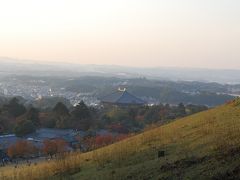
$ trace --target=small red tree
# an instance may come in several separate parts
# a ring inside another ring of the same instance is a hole
[[[100,147],[108,145],[113,143],[114,141],[114,137],[110,134],[108,135],[100,135],[95,138],[95,143],[97,147]]]
[[[7,149],[7,153],[9,157],[14,158],[16,155],[17,154],[16,151],[15,147],[12,145]]]
[[[115,141],[121,141],[129,137],[129,135],[127,134],[120,134],[115,137]]]
[[[39,151],[38,150],[31,142],[23,140],[19,141],[9,147],[7,151],[8,156],[12,158],[17,157],[27,157],[31,155],[35,154]]]
[[[50,155],[52,157],[57,151],[56,146],[54,142],[50,140],[45,140],[43,143],[43,151],[46,155]]]
[[[43,143],[43,151],[46,155],[50,155],[51,157],[56,154],[58,153],[62,153],[66,151],[67,149],[68,144],[66,143],[67,142],[61,139],[56,139],[54,140],[45,140]]]
[[[65,141],[61,139],[56,139],[55,141],[57,149],[57,153],[62,153],[66,151],[67,151],[68,143]]]

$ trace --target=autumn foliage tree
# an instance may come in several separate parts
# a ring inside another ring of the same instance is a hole
[[[99,147],[105,146],[114,142],[114,137],[113,136],[109,134],[110,135],[101,135],[96,137],[95,140],[95,144],[98,148]]]
[[[43,143],[43,153],[47,155],[50,155],[51,157],[56,154],[65,152],[66,151],[68,146],[67,142],[62,139],[56,139],[54,140],[45,140]]]
[[[23,140],[19,141],[9,147],[7,151],[8,156],[12,158],[19,158],[28,157],[37,153],[38,151],[37,147],[34,146],[31,142]]]

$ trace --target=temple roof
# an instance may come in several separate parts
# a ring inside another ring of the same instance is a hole
[[[142,105],[146,104],[146,102],[142,100],[139,98],[138,98],[126,91],[126,89],[122,90],[120,90],[116,91],[111,94],[108,95],[101,98],[101,102],[106,103],[114,104],[131,105]]]

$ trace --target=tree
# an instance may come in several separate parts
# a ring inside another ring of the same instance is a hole
[[[82,100],[75,108],[72,113],[74,117],[78,118],[79,119],[85,119],[90,118],[90,112],[88,108],[84,102]]]
[[[12,99],[11,99],[9,103],[10,104],[4,105],[4,110],[8,111],[9,113],[10,114],[15,117],[17,117],[23,115],[25,112],[26,114],[26,109],[23,105],[19,103],[19,101],[16,97]]]
[[[68,108],[61,102],[58,102],[53,109],[53,112],[58,116],[70,116]]]
[[[196,105],[190,104],[186,106],[186,110],[187,108],[186,112],[188,112],[188,114],[192,114],[203,111],[208,109],[208,107],[203,105]]]
[[[35,154],[39,151],[38,150],[31,142],[23,140],[19,141],[18,141],[14,144],[9,147],[7,151],[8,156],[12,158],[23,157],[27,157]]]
[[[12,130],[15,123],[15,120],[7,115],[0,115],[0,134],[3,133],[3,134],[6,133],[11,133]]]
[[[25,118],[31,121],[32,121],[35,126],[39,126],[40,122],[39,121],[39,113],[38,109],[37,109],[33,107],[31,107],[26,114],[26,117]]]
[[[56,128],[65,129],[70,127],[71,125],[70,118],[65,116],[58,116],[60,117],[55,117],[57,118],[55,122],[55,124]]]
[[[110,134],[106,135],[100,135],[95,138],[95,145],[97,148],[111,144],[114,142],[114,137]]]
[[[180,117],[184,117],[186,114],[186,109],[183,103],[180,103],[177,108],[177,116]]]
[[[50,114],[48,117],[44,118],[41,119],[41,126],[44,127],[48,128],[52,128],[56,127],[56,119],[54,119]]]
[[[50,155],[51,157],[56,154],[58,153],[62,153],[66,151],[67,149],[68,144],[66,143],[67,142],[61,139],[56,139],[54,140],[45,140],[43,143],[43,151],[46,155]]]
[[[92,123],[92,121],[91,114],[89,109],[82,100],[74,109],[71,114],[72,114],[73,122],[74,127],[76,127],[80,129],[87,130],[91,127]]]
[[[145,114],[144,117],[145,122],[148,124],[156,123],[156,121],[157,123],[160,119],[161,121],[160,112],[159,106],[154,106],[150,108],[149,109]]]
[[[56,104],[56,105],[53,109],[53,118],[56,119],[56,127],[59,128],[68,128],[70,125],[70,116],[69,111],[65,105],[62,103],[60,102]]]
[[[16,136],[23,136],[27,134],[29,134],[33,132],[35,132],[36,128],[32,121],[28,120],[23,120],[19,121],[14,129],[14,134],[15,132]]]
[[[55,145],[54,141],[49,140],[45,140],[43,143],[43,151],[46,155],[50,155],[52,157],[55,153],[56,155],[57,150],[56,143]]]

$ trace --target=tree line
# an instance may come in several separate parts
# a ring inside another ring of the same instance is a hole
[[[32,106],[26,107],[22,104],[21,104],[17,98],[14,98],[9,101],[9,103],[4,105],[0,108],[0,134],[14,133],[18,136],[23,136],[30,133],[34,132],[38,128],[46,127],[47,128],[55,128],[64,129],[68,128],[86,130],[90,128],[93,124],[93,110],[85,105],[86,104],[82,101],[76,106],[70,110],[61,102],[57,103],[53,109],[43,111]]]
[[[124,134],[139,131],[152,124],[162,124],[166,122],[198,112],[208,109],[206,106],[194,105],[185,105],[181,103],[172,107],[168,104],[163,104],[151,106],[111,106],[103,107],[101,106],[93,108],[88,106],[82,101],[77,105],[75,107],[67,108],[65,104],[59,101],[51,110],[42,110],[30,105],[31,106],[26,107],[19,102],[18,98],[14,98],[0,108],[0,134],[14,133],[18,136],[23,136],[33,132],[40,128],[77,129],[75,130],[94,131],[98,129],[106,129],[113,132]]]

